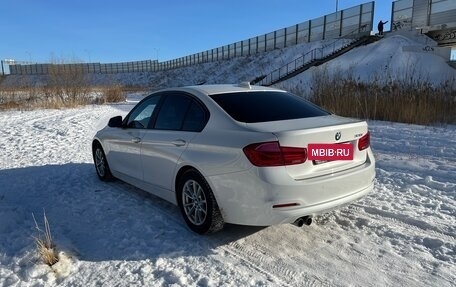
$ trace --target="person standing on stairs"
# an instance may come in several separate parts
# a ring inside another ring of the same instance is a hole
[[[379,35],[382,36],[383,36],[384,24],[388,23],[388,21],[384,22],[383,23],[381,19],[379,23],[378,22],[378,27]]]

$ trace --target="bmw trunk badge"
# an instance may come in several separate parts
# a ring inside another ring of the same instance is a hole
[[[341,132],[337,132],[335,135],[335,139],[336,141],[340,140],[341,136]]]

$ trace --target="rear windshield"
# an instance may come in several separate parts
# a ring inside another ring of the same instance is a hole
[[[218,94],[209,95],[210,97],[234,119],[237,121],[247,123],[253,123],[274,121],[287,120],[312,117],[325,116],[331,114],[324,110],[304,99],[286,92],[266,91],[253,91],[249,92],[242,92]]]

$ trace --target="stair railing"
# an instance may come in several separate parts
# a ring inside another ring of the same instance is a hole
[[[252,81],[252,84],[266,85],[270,85],[276,81],[284,77],[309,64],[313,61],[320,60],[328,56],[333,53],[351,45],[360,39],[354,39],[346,44],[342,44],[337,48],[337,44],[343,43],[346,38],[342,38],[352,35],[358,34],[362,32],[366,32],[368,26],[366,24],[356,29],[348,33],[347,33],[342,37],[337,39],[327,44],[323,45],[319,48],[316,48],[300,56],[294,60],[275,70],[263,77],[257,77],[262,79],[256,83]]]
[[[254,84],[265,85],[270,85],[275,82],[286,76],[307,65],[314,61],[323,59],[331,54],[336,52],[352,44],[359,39],[354,39],[348,43],[343,44],[346,39],[337,39],[319,48],[316,48],[302,55],[288,63],[266,75],[262,80]]]

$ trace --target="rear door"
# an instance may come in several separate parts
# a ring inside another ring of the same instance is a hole
[[[169,190],[173,190],[174,178],[175,171],[180,157],[191,141],[203,128],[208,118],[207,112],[203,105],[190,95],[182,92],[167,92],[164,99],[152,128],[147,130],[144,135],[142,143],[141,158],[143,168],[144,180],[146,182]]]

